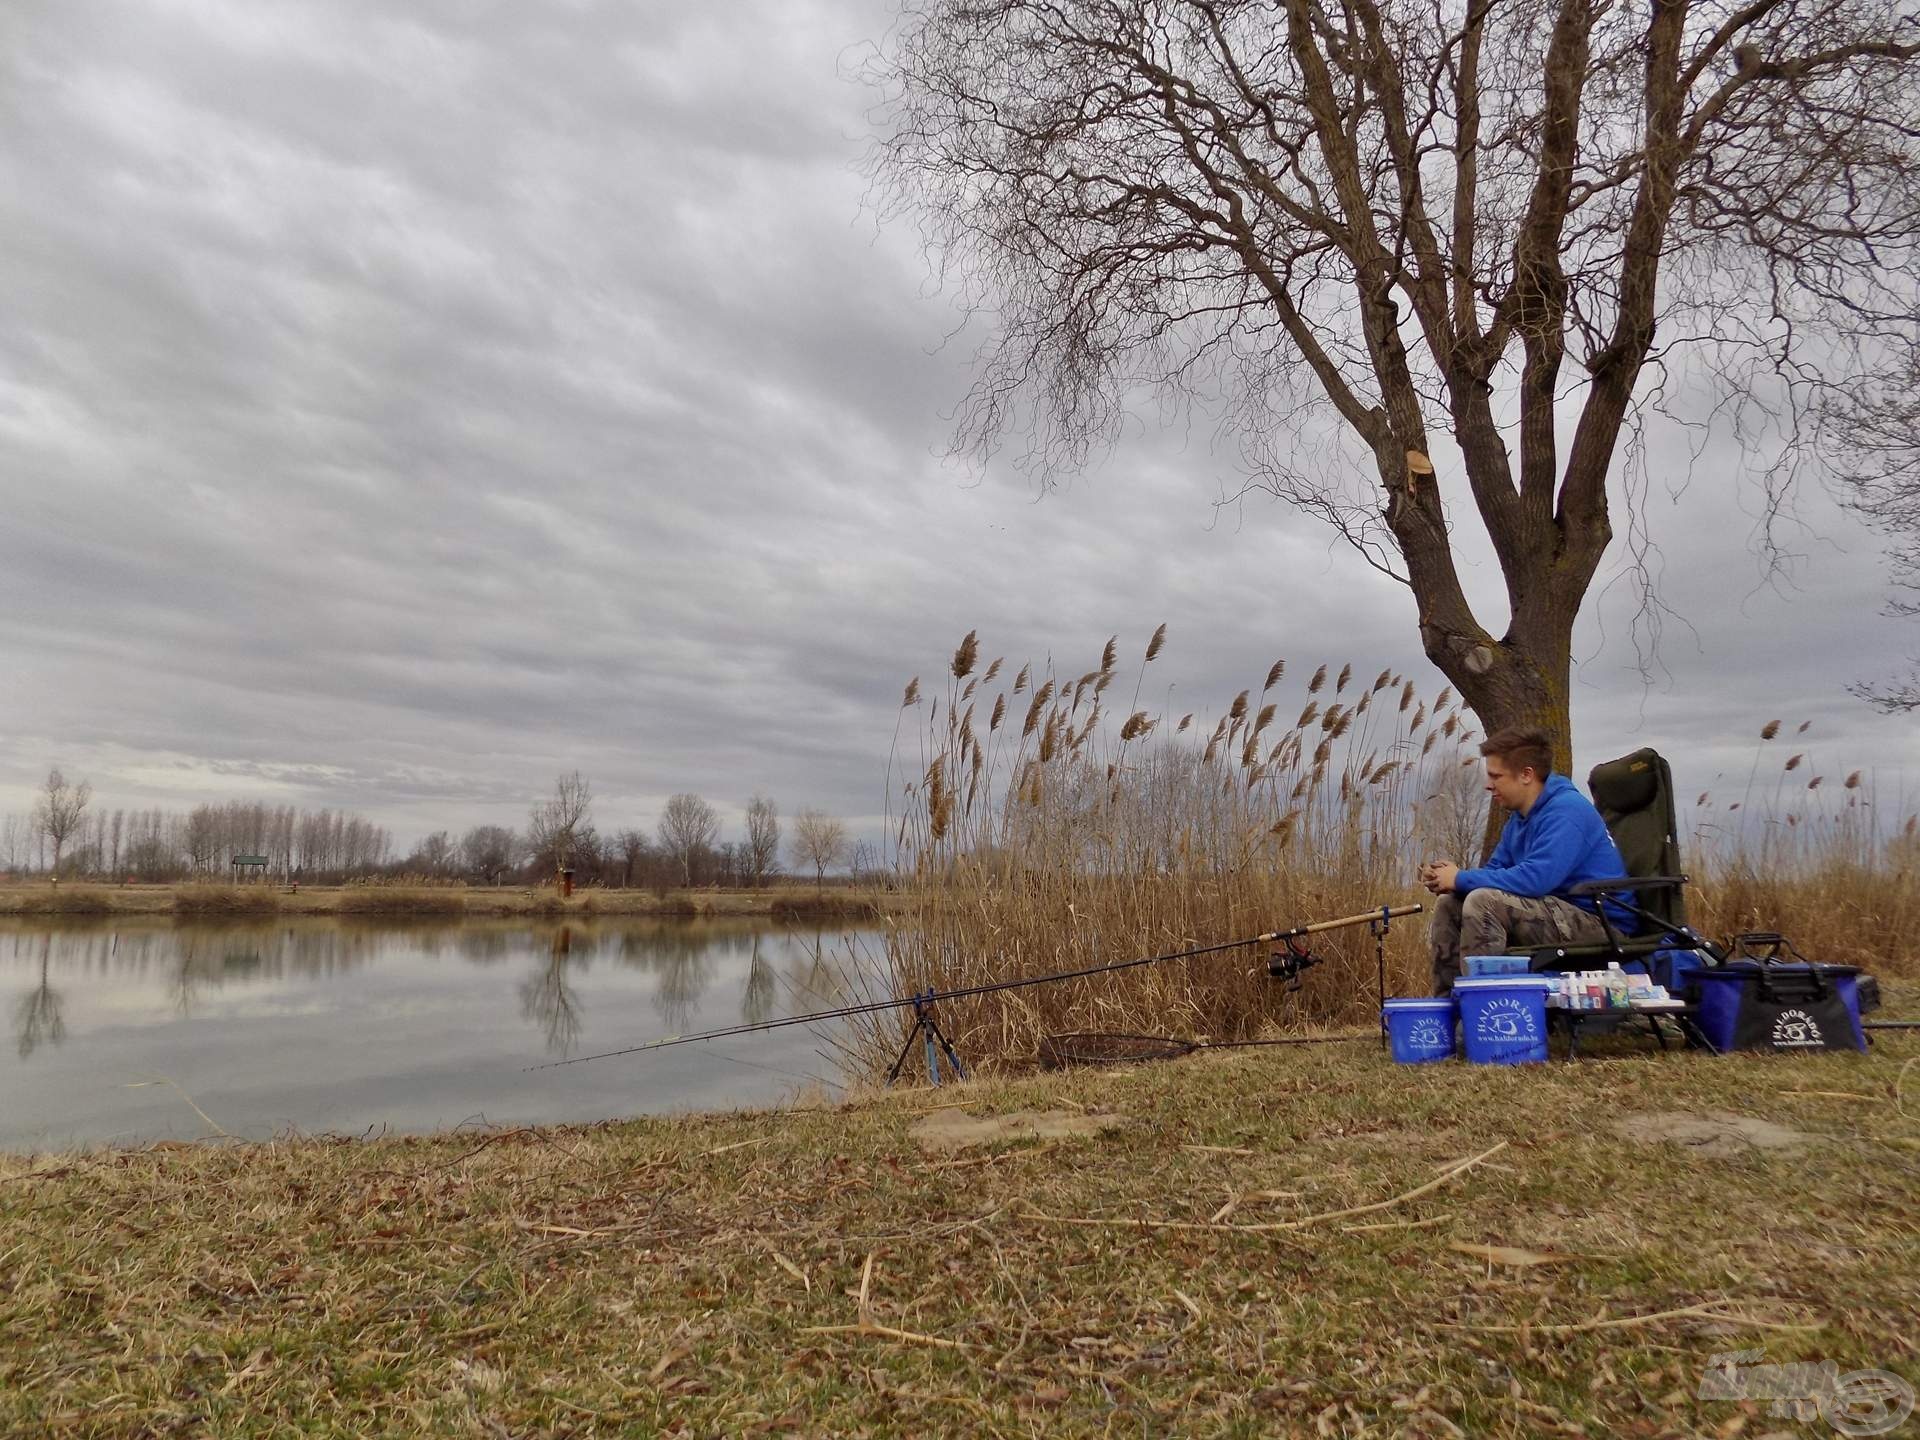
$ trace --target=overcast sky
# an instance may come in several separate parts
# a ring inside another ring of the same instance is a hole
[[[872,98],[847,76],[890,13],[881,0],[717,4],[10,0],[0,23],[0,810],[24,810],[50,764],[87,779],[110,807],[246,798],[353,808],[391,826],[403,848],[428,829],[520,823],[562,769],[590,777],[601,827],[652,826],[671,792],[701,792],[733,823],[753,791],[842,814],[872,835],[903,684],[938,672],[965,631],[978,627],[984,654],[1091,669],[1111,633],[1135,660],[1156,624],[1170,624],[1154,693],[1212,715],[1279,656],[1302,678],[1322,659],[1444,683],[1417,652],[1411,598],[1272,501],[1217,514],[1212,500],[1238,482],[1231,452],[1147,414],[1105,461],[1045,498],[1010,464],[972,473],[941,459],[974,346],[906,226],[875,223],[858,170]],[[1761,587],[1753,497],[1734,486],[1738,454],[1710,448],[1682,490],[1684,447],[1656,438],[1649,518],[1663,552],[1667,678],[1638,678],[1625,583],[1593,602],[1580,634],[1575,721],[1579,766],[1647,743],[1671,752],[1686,790],[1745,769],[1765,719],[1810,720],[1817,769],[1876,771],[1884,803],[1920,783],[1915,723],[1876,715],[1844,686],[1894,672],[1920,632],[1878,614],[1887,591],[1877,544],[1810,489],[1795,586]],[[1484,562],[1469,577],[1477,596],[1498,593]]]

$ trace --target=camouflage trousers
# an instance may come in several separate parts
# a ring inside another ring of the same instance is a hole
[[[1607,936],[1599,917],[1559,897],[1527,897],[1490,889],[1476,889],[1464,897],[1451,892],[1437,897],[1430,928],[1433,992],[1436,996],[1448,995],[1460,974],[1462,954],[1498,954],[1516,946],[1602,942]]]

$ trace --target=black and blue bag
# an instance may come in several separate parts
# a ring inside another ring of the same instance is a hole
[[[1697,999],[1696,979],[1699,973],[1714,963],[1714,955],[1704,950],[1674,945],[1654,951],[1648,961],[1647,968],[1653,982],[1665,988],[1672,996],[1690,1001]]]
[[[1787,1053],[1835,1050],[1865,1051],[1867,1043],[1860,1019],[1857,967],[1819,964],[1806,960],[1782,935],[1756,932],[1735,937],[1732,955],[1722,965],[1697,971],[1689,978],[1698,986],[1699,1006],[1696,1022],[1709,1043],[1721,1054],[1736,1050]]]

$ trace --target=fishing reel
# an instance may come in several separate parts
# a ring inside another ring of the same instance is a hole
[[[1268,965],[1269,976],[1287,982],[1287,990],[1300,990],[1302,973],[1307,969],[1320,963],[1323,958],[1312,953],[1304,938],[1289,937],[1283,940],[1284,948],[1270,953]]]

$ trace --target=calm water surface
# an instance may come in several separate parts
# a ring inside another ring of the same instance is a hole
[[[0,928],[0,1000],[11,1023],[10,1043],[0,1053],[0,1149],[22,1151],[227,1133],[258,1140],[283,1132],[436,1131],[466,1124],[513,1125],[776,1103],[813,1083],[838,1087],[828,1027],[810,1025],[529,1074],[523,1067],[656,1038],[824,1009],[854,999],[846,980],[885,953],[877,934],[700,922],[575,925],[485,924],[377,929],[325,921],[279,922],[268,926],[188,927],[105,925]]]

